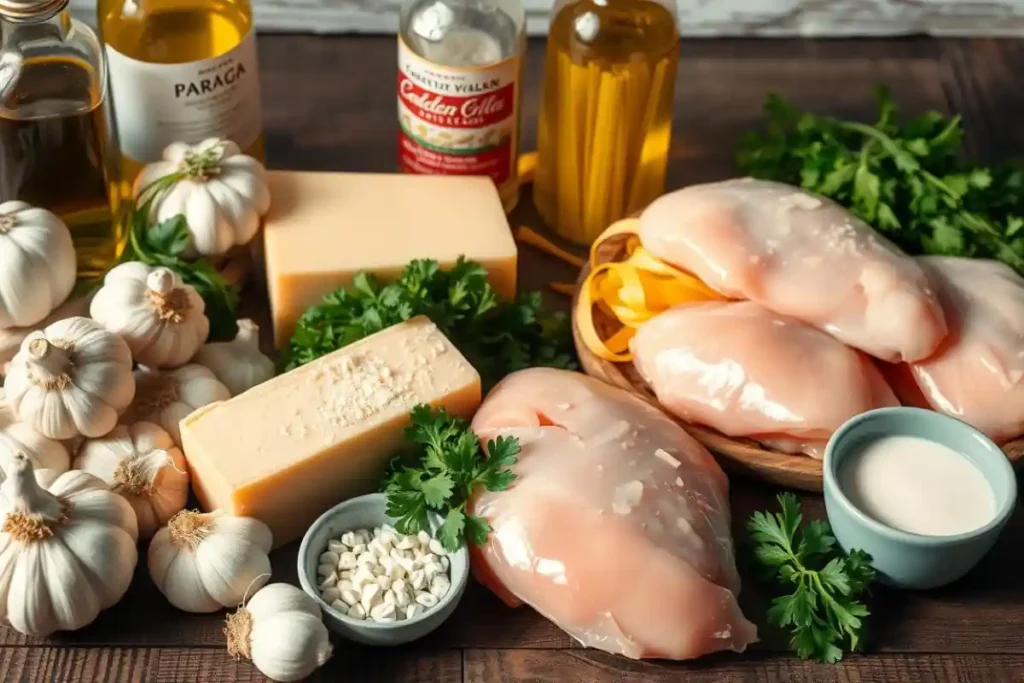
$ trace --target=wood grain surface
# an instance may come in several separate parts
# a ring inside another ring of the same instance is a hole
[[[761,640],[742,655],[724,654],[686,663],[636,662],[580,648],[558,629],[528,608],[511,610],[473,583],[455,614],[438,632],[410,646],[382,651],[338,642],[333,660],[309,680],[362,683],[738,683],[798,682],[817,683],[1024,683],[1024,591],[1019,562],[1024,539],[1024,514],[1019,507],[993,550],[972,573],[954,585],[922,594],[876,589],[867,654],[851,656],[835,667],[806,663],[790,656],[784,636],[763,626],[770,594],[752,579],[743,524],[753,511],[771,506],[777,491],[766,485],[734,477],[731,498],[739,567],[746,581],[739,600],[747,616],[760,625]],[[803,107],[850,116],[873,117],[871,85],[884,79],[909,115],[931,108],[962,113],[967,124],[972,152],[989,159],[1023,153],[1024,47],[1014,41],[912,41],[687,41],[683,47],[676,91],[675,132],[668,187],[730,177],[737,135],[758,123],[765,91],[776,90]],[[269,164],[276,169],[394,171],[396,154],[393,39],[383,38],[324,38],[305,36],[260,36],[260,57]],[[222,615],[190,615],[171,608],[148,579],[144,558],[126,598],[84,630],[43,640],[29,639],[0,625],[0,682],[69,682],[226,683],[266,681],[249,663],[232,661],[223,649]],[[545,290],[550,304],[568,309],[568,298],[546,290],[550,281],[573,282],[574,268],[524,247],[521,257],[522,287]],[[533,146],[542,43],[532,42],[523,107],[524,150]],[[272,554],[274,581],[295,582],[296,543]],[[246,312],[266,320],[265,294],[257,278],[245,293]],[[541,228],[525,194],[512,224]],[[800,494],[807,517],[824,517],[820,495]]]

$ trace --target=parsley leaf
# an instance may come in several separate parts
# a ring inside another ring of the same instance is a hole
[[[229,341],[235,338],[238,330],[237,325],[238,294],[224,279],[212,264],[202,259],[186,259],[185,254],[191,240],[185,215],[178,215],[154,225],[151,219],[152,201],[179,177],[176,173],[157,181],[143,190],[130,214],[128,228],[130,240],[121,261],[139,261],[148,265],[168,268],[178,273],[184,283],[193,286],[205,303],[205,314],[210,322],[209,341]]]
[[[737,158],[740,169],[751,176],[794,184],[837,201],[910,254],[932,254],[999,259],[1024,275],[1024,166],[1018,163],[989,168],[970,163],[963,155],[963,130],[959,116],[947,117],[933,110],[900,125],[898,107],[886,88],[878,87],[878,118],[874,124],[800,112],[773,93],[765,102],[765,129],[743,136]]]
[[[388,501],[388,515],[397,518],[396,530],[408,534],[430,529],[430,514],[433,510],[444,518],[436,536],[448,551],[455,551],[460,547],[465,536],[478,545],[485,543],[491,527],[483,519],[466,513],[467,503],[477,486],[492,491],[506,490],[517,478],[509,468],[516,464],[520,446],[514,437],[499,437],[489,442],[484,450],[466,421],[451,415],[442,409],[433,409],[427,405],[418,405],[412,410],[410,424],[405,433],[406,440],[415,447],[412,464],[396,457],[382,485]]]
[[[777,496],[780,512],[755,512],[746,525],[755,545],[754,555],[762,573],[789,591],[773,599],[767,614],[769,624],[790,630],[790,645],[801,658],[833,663],[842,659],[844,646],[857,651],[862,641],[865,619],[870,613],[860,600],[874,577],[869,555],[858,549],[844,555],[826,521],[812,521],[801,529],[802,515],[796,496],[787,493]]]
[[[487,280],[487,271],[478,264],[460,257],[452,268],[445,270],[432,260],[416,260],[409,263],[397,281],[385,284],[369,273],[358,273],[351,286],[327,294],[320,305],[311,307],[300,318],[283,358],[285,369],[297,367],[380,330],[418,315],[426,315],[448,336],[479,372],[488,388],[508,373],[527,367],[542,366],[576,369],[577,363],[566,315],[545,311],[540,293],[525,293],[513,302],[500,302]]]

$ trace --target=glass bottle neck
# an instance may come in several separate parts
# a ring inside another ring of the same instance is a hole
[[[71,31],[73,24],[71,13],[65,2],[58,11],[48,17],[38,20],[19,19],[14,22],[5,16],[0,16],[0,45],[5,51],[26,43],[39,40],[63,42]]]

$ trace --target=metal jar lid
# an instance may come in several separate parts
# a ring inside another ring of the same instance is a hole
[[[14,23],[29,23],[46,20],[61,12],[68,4],[70,0],[0,0],[0,17]]]

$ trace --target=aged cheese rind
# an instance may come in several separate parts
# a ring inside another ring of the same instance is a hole
[[[404,443],[403,434],[412,408],[419,403],[430,403],[469,420],[481,402],[480,376],[431,321],[421,316],[383,331],[258,386],[234,398],[199,409],[181,422],[182,445],[192,473],[192,485],[203,508],[254,517],[269,525],[274,535],[275,547],[298,539],[320,514],[343,500],[376,490],[390,460]]]
[[[509,300],[515,297],[517,250],[497,189],[488,177],[270,171],[268,180],[273,202],[264,230],[266,272],[273,318],[275,346],[285,347],[301,314],[333,289],[351,284],[354,275],[363,269],[386,281],[396,279],[411,259],[435,259],[443,266],[452,266],[460,254],[483,265],[498,295]]]

